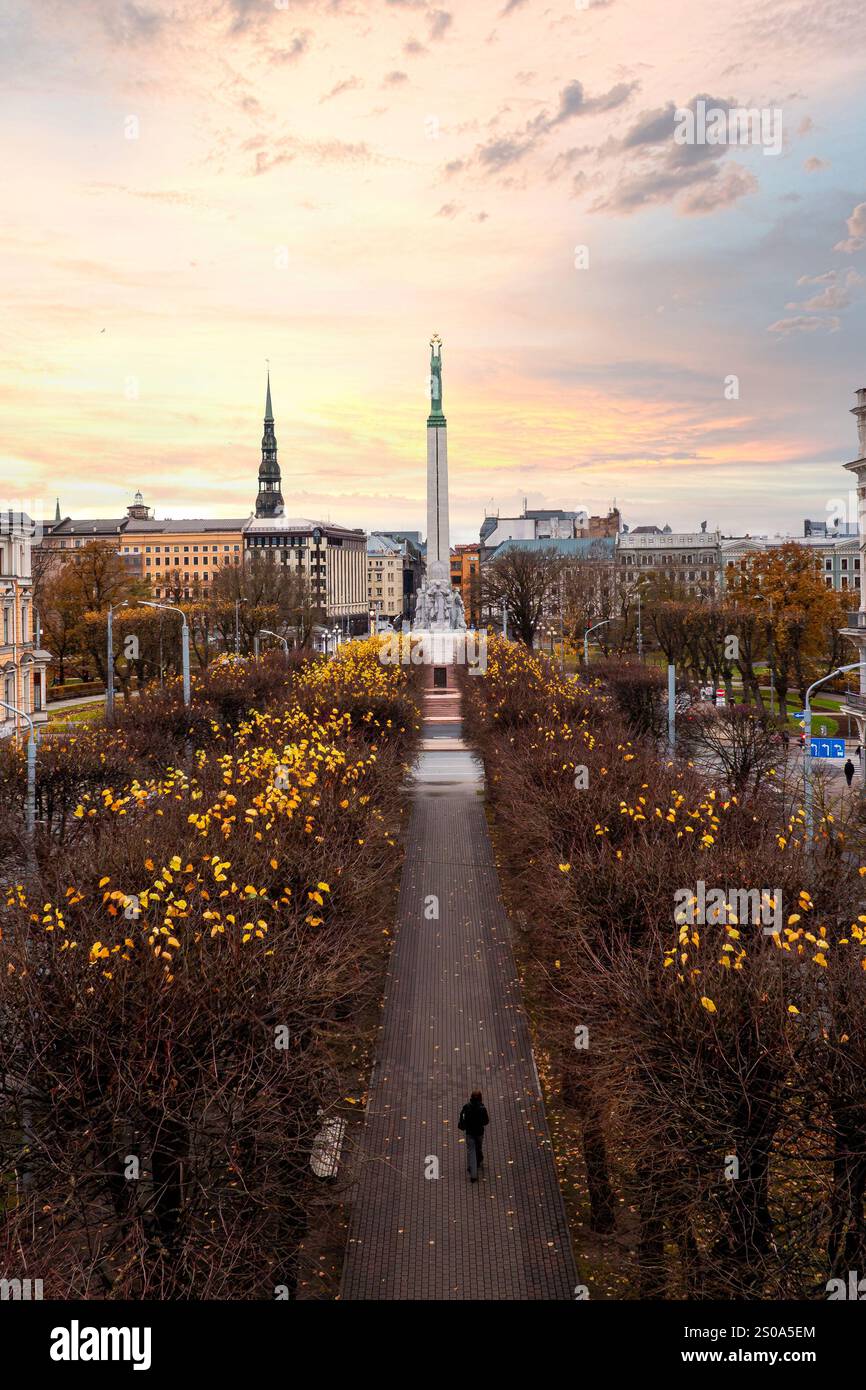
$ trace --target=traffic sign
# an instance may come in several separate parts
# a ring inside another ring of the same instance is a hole
[[[845,758],[845,740],[833,738],[810,738],[810,756],[814,758],[837,760]]]

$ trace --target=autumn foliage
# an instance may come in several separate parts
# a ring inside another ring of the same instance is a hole
[[[10,817],[0,945],[0,1268],[44,1279],[46,1298],[292,1298],[310,1282],[302,1250],[312,1222],[325,1220],[333,1200],[309,1166],[322,1125],[363,1100],[367,1016],[377,1005],[392,913],[404,777],[419,722],[408,669],[382,666],[375,641],[348,645],[331,662],[225,662],[198,679],[189,711],[176,688],[144,695],[119,715],[117,727],[61,736],[41,750],[38,795],[40,822],[34,859],[19,822],[24,787],[20,754],[5,748],[0,777]]]
[[[830,817],[820,820],[811,854],[807,853],[802,810],[786,811],[769,778],[738,791],[667,754],[653,733],[631,717],[633,677],[610,668],[583,685],[522,647],[493,640],[486,681],[466,681],[467,727],[484,754],[507,899],[525,930],[527,996],[554,1108],[564,1181],[574,1198],[576,1240],[594,1295],[681,1298],[806,1298],[823,1296],[827,1278],[866,1267],[866,1107],[862,1083],[866,1061],[866,931],[861,871]],[[727,905],[703,922],[691,920],[702,891],[720,888]],[[758,922],[730,906],[762,899],[767,916]]]

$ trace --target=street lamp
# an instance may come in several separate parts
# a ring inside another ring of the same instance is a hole
[[[642,591],[641,584],[638,582],[637,589],[638,612],[637,635],[637,643],[638,657],[639,661],[643,662],[643,645],[642,622],[641,609]]]
[[[189,630],[186,616],[182,609],[176,606],[154,601],[142,601],[142,605],[156,609],[177,612],[182,618],[182,630],[181,634],[182,644],[183,695],[185,706],[189,707],[191,702],[190,683]]]
[[[235,655],[239,658],[240,652],[239,608],[241,603],[244,603],[248,600],[240,597],[235,599]]]
[[[113,610],[125,607],[142,606],[129,600],[122,600],[115,604],[109,604],[107,615],[107,667],[106,690],[106,720],[110,725],[113,721],[115,704],[114,697],[114,662],[113,639]]]
[[[507,639],[508,635],[507,626],[507,607],[506,600],[504,597],[501,601],[502,611],[502,633],[503,639]]]
[[[610,619],[602,620],[585,630],[584,637],[584,665],[588,666],[589,662],[588,645],[588,636],[597,629],[613,621],[613,618]]]
[[[28,836],[32,841],[35,831],[35,792],[36,758],[38,738],[37,728],[31,716],[22,709],[5,701],[0,698],[0,706],[27,721],[29,728],[27,751],[27,789],[25,807],[25,825]]]
[[[810,701],[812,692],[817,688],[843,674],[856,670],[866,669],[866,662],[859,662],[840,667],[824,677],[812,683],[806,691],[804,706],[804,796],[807,845],[811,853],[813,830],[813,805],[811,759],[811,721],[812,713]]]
[[[287,638],[270,630],[265,629],[261,629],[255,634],[254,641],[254,650],[255,658],[258,659],[260,649],[259,638],[262,636],[270,637],[282,643],[287,665],[289,660],[289,647]]]

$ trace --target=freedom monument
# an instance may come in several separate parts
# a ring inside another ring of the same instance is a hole
[[[413,627],[413,632],[430,633],[465,632],[466,622],[462,595],[451,586],[448,484],[447,423],[442,408],[442,341],[435,333],[431,341],[430,377],[431,409],[427,421],[427,538],[426,575],[417,598]]]

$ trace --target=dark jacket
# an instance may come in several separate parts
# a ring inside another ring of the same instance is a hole
[[[462,1108],[458,1124],[459,1129],[473,1136],[483,1136],[484,1127],[489,1123],[489,1116],[483,1103],[469,1101]]]

